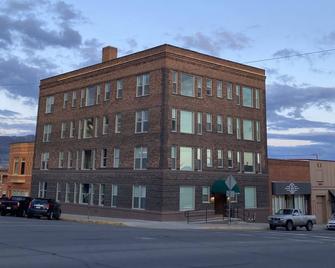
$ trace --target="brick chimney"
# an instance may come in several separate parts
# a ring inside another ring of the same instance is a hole
[[[117,57],[117,48],[111,46],[107,46],[102,49],[102,62],[105,62],[110,60],[118,58]]]

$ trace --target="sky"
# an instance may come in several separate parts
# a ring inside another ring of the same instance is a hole
[[[335,23],[334,17],[335,1],[328,0],[282,1],[255,0],[251,1],[202,0],[166,1],[114,0],[68,0],[64,1],[52,0],[0,0],[0,135],[26,135],[35,133],[38,98],[38,88],[40,79],[100,62],[102,47],[110,45],[118,48],[119,56],[125,55],[165,43],[190,49],[211,55],[265,69],[267,78],[266,83],[268,147],[269,156],[273,158],[313,158],[335,160]]]

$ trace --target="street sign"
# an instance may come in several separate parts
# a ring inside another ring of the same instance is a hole
[[[225,182],[229,190],[231,191],[237,183],[235,178],[231,175],[229,175],[226,180]]]

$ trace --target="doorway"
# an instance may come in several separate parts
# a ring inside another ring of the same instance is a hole
[[[326,204],[326,197],[324,196],[316,196],[316,217],[317,223],[322,224],[327,222]]]
[[[217,193],[213,196],[215,197],[214,202],[214,206],[215,214],[219,214],[224,215],[226,211],[227,200],[226,195],[218,193]]]

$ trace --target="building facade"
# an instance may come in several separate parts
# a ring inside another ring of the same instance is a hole
[[[7,196],[7,187],[8,173],[8,169],[6,168],[0,168],[0,197],[4,195]]]
[[[40,81],[40,90],[32,189],[33,195],[54,198],[63,203],[63,211],[107,216],[128,217],[164,220],[184,217],[184,211],[214,209],[218,213],[223,213],[226,205],[226,187],[211,187],[231,175],[236,178],[239,194],[234,197],[236,206],[244,212],[254,213],[258,221],[263,221],[268,213],[267,147],[266,136],[265,77],[264,70],[225,60],[169,45],[160,46],[118,58],[116,48],[109,47],[103,48],[103,62],[98,64]]]
[[[24,196],[30,196],[31,192],[32,166],[33,167],[34,142],[22,142],[10,144],[9,151],[9,163],[8,176],[6,185],[7,191],[7,196],[17,195]]]

